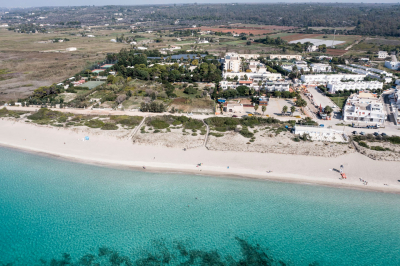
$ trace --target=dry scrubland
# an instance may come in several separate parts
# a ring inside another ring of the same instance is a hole
[[[277,135],[274,131],[269,130],[262,127],[255,127],[253,131],[259,131],[254,134],[255,138],[254,142],[249,142],[249,139],[235,132],[227,132],[221,137],[210,136],[206,147],[211,150],[230,151],[252,152],[265,153],[291,154],[317,156],[330,157],[335,157],[346,154],[355,152],[354,148],[349,144],[345,143],[343,144],[324,142],[299,141],[299,142],[294,141],[294,134],[287,132],[282,132]]]
[[[350,143],[336,143],[312,141],[296,137],[285,128],[285,124],[276,120],[263,120],[264,124],[254,126],[256,119],[215,118],[217,122],[219,119],[229,121],[224,126],[216,125],[219,123],[210,123],[213,119],[209,118],[205,120],[209,125],[210,131],[207,135],[207,127],[204,121],[183,116],[162,115],[147,117],[144,121],[142,116],[128,116],[124,115],[116,116],[81,115],[68,113],[63,113],[43,108],[36,112],[10,111],[4,108],[0,112],[0,119],[6,119],[12,121],[31,124],[37,127],[57,128],[59,130],[74,133],[81,141],[86,136],[97,136],[119,140],[130,140],[134,143],[141,145],[156,146],[183,149],[191,149],[205,146],[209,150],[220,151],[247,152],[304,155],[323,157],[336,157],[357,152],[374,160],[381,161],[400,161],[400,150],[399,137],[377,138],[368,135],[363,139],[354,138],[354,145]],[[228,124],[232,121],[236,121],[236,125]],[[265,121],[273,122],[265,125]]]
[[[355,144],[360,152],[362,154],[374,160],[389,161],[400,161],[400,144],[394,144],[387,142],[378,143],[374,142],[364,142],[371,148],[367,148],[362,146],[357,143],[355,143]],[[375,147],[375,149],[378,147],[379,150],[373,150]]]
[[[111,52],[118,52],[121,48],[128,47],[128,44],[111,43],[109,40],[116,37],[116,32],[100,31],[95,31],[87,34],[94,34],[96,38],[81,37],[70,35],[71,32],[78,33],[78,31],[69,31],[46,34],[26,34],[16,33],[4,29],[0,29],[0,58],[1,64],[0,69],[2,70],[0,80],[0,100],[6,100],[22,98],[28,96],[35,89],[41,86],[47,86],[61,81],[76,74],[86,67],[95,62],[104,60],[106,53]],[[71,41],[59,43],[37,43],[40,41],[47,41],[56,38],[67,38]],[[42,52],[52,50],[64,50],[69,47],[75,47],[79,50],[72,52]]]
[[[200,120],[188,118],[184,116],[174,116],[164,115],[166,116],[148,117],[138,133],[135,136],[133,140],[135,143],[147,145],[163,146],[173,148],[193,148],[203,146],[206,136],[206,127],[202,121]]]

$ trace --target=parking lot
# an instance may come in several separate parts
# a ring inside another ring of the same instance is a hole
[[[265,113],[266,115],[275,116],[280,115],[282,112],[283,107],[286,105],[288,108],[288,112],[290,112],[290,108],[294,105],[294,102],[290,99],[284,99],[270,98],[269,103],[267,107],[267,109]],[[302,114],[297,110],[299,108],[296,108],[296,110],[293,116],[300,115]]]
[[[317,89],[313,86],[308,86],[308,91],[312,94],[314,101],[314,103],[318,106],[320,106],[320,104],[323,108],[327,106],[327,105],[331,106],[334,110],[334,111],[338,111],[340,110],[335,103],[334,104],[330,98],[325,96]]]

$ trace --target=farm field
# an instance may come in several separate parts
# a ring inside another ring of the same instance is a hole
[[[308,38],[315,38],[321,36],[323,36],[323,34],[293,34],[291,35],[290,35],[282,37],[282,39],[289,42],[292,41]]]
[[[201,27],[199,28],[203,31],[208,31],[221,32],[225,33],[230,32],[239,34],[243,33],[248,34],[260,35],[264,35],[269,33],[273,33],[274,31],[281,30],[280,26],[269,26],[267,27],[265,26],[262,28],[249,27],[237,28],[215,27]]]
[[[234,28],[250,28],[257,29],[282,30],[287,30],[294,29],[297,27],[287,26],[268,25],[246,24],[238,23],[237,23],[235,24],[231,24],[228,26],[224,25],[218,26],[221,28],[231,27]]]
[[[319,30],[327,29],[330,30],[352,30],[356,28],[354,27],[309,27],[310,29]]]
[[[273,38],[277,38],[279,37],[281,38],[289,36],[296,34],[294,33],[280,32],[282,33],[278,33],[269,35],[269,37]]]
[[[384,45],[400,45],[400,41],[399,39],[395,39],[377,38],[367,38],[364,42],[369,44]]]
[[[348,52],[347,50],[337,49],[327,49],[326,52],[327,54],[335,56],[341,56]]]

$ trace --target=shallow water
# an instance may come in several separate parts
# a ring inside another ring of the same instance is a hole
[[[240,261],[257,265],[266,260],[281,260],[291,265],[308,265],[316,261],[320,265],[400,265],[400,195],[266,181],[220,178],[178,174],[164,174],[112,169],[76,163],[0,148],[0,264],[12,262],[16,265],[36,265],[49,264],[52,259],[77,262],[84,254],[93,254],[90,260],[80,261],[82,266],[89,261],[98,262],[102,265],[120,265],[123,261],[146,265],[157,260],[172,265],[187,261],[187,265],[198,264],[202,261],[214,265],[218,262],[231,265]]]

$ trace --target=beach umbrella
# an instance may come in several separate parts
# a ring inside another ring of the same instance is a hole
[[[89,140],[89,137],[87,136],[85,136],[85,140]]]

